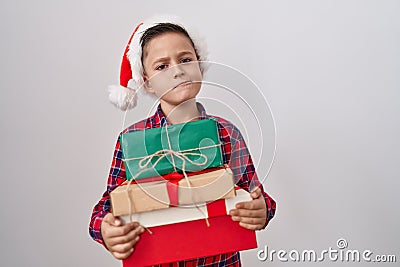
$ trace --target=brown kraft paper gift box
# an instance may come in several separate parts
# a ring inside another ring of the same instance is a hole
[[[172,197],[176,198],[179,206],[210,201],[235,197],[235,191],[232,171],[228,168],[222,168],[217,170],[188,176],[190,182],[191,188],[189,187],[185,178],[179,179],[178,186],[160,177],[160,181],[142,182],[138,184],[130,184],[127,191],[127,184],[119,186],[110,193],[113,216],[118,216],[142,212],[169,208],[171,203],[171,190],[174,192]],[[131,211],[128,210],[131,202]]]

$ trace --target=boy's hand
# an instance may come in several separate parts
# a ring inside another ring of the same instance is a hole
[[[259,230],[264,228],[266,224],[266,204],[263,196],[262,195],[261,190],[258,186],[252,193],[251,191],[251,196],[253,200],[246,202],[241,202],[236,204],[236,209],[232,209],[230,212],[233,221],[238,221],[241,226],[248,229],[253,230]]]
[[[144,228],[140,226],[138,222],[133,222],[122,226],[122,222],[119,218],[115,217],[109,212],[103,219],[101,226],[101,233],[105,244],[108,249],[115,258],[121,260],[125,259],[130,256],[134,249],[134,247],[140,238],[140,234],[144,233]]]

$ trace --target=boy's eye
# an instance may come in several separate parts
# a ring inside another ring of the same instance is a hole
[[[166,64],[162,64],[158,66],[157,65],[156,70],[162,70],[168,67],[167,66]]]
[[[185,63],[193,61],[190,59],[192,58],[183,58],[182,60],[181,58],[181,63]]]

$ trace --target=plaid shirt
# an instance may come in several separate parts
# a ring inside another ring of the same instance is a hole
[[[198,108],[201,113],[200,119],[214,118],[217,122],[218,130],[220,138],[224,164],[228,164],[232,170],[234,175],[236,184],[245,190],[250,191],[256,187],[260,187],[266,203],[267,213],[266,226],[273,217],[275,212],[276,206],[275,202],[268,194],[264,192],[262,184],[258,180],[252,160],[244,140],[239,130],[231,123],[223,118],[207,115],[203,106],[199,103],[197,103]],[[102,197],[93,210],[89,228],[89,232],[92,238],[98,242],[104,245],[100,228],[102,220],[107,213],[111,212],[110,198],[109,195],[112,190],[126,180],[126,174],[124,165],[122,159],[122,152],[120,144],[120,138],[118,138],[115,149],[111,167],[108,178],[107,188]],[[173,263],[160,265],[161,266],[220,266],[241,266],[239,252],[229,253]],[[138,122],[125,129],[123,133],[140,130],[163,127],[171,124],[167,120],[159,104],[155,114],[148,118]]]

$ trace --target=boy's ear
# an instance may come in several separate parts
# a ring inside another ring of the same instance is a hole
[[[155,93],[155,91],[151,88],[151,84],[149,79],[148,79],[147,75],[144,75],[143,77],[144,83],[144,87],[146,90],[147,91],[150,93]]]

